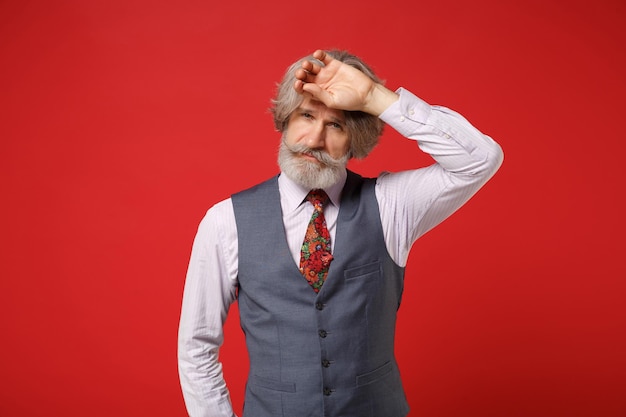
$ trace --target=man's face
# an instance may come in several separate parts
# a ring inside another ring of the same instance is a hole
[[[279,154],[279,164],[283,172],[293,180],[308,188],[325,188],[335,183],[347,165],[350,142],[346,128],[344,112],[340,110],[330,109],[320,102],[306,97],[302,104],[291,114],[283,137]]]

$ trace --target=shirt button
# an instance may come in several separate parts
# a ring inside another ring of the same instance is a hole
[[[320,302],[318,302],[315,304],[315,308],[318,310],[323,310],[324,308],[324,304]]]
[[[321,338],[326,338],[327,334],[328,333],[324,330],[319,330],[319,332],[318,333]]]
[[[332,390],[330,388],[326,387],[323,390],[323,394],[326,396],[330,396],[332,392]]]
[[[405,117],[403,116],[401,116],[400,119],[401,122],[404,122],[405,121]]]
[[[330,366],[331,362],[329,360],[325,359],[323,360],[322,361],[322,366],[326,368],[328,368]]]
[[[410,109],[409,112],[410,115],[414,115],[414,113],[415,113],[413,109]]]

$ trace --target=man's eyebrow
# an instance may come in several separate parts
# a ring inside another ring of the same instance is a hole
[[[331,119],[335,122],[339,124],[345,124],[345,120],[346,119],[342,118],[331,117]]]
[[[315,113],[315,110],[308,108],[300,106],[296,110],[300,112],[308,113],[312,113],[311,114]]]
[[[309,113],[315,116],[318,112],[316,110],[306,107],[300,106],[295,110],[301,113]],[[345,124],[345,118],[340,118],[332,116],[329,119],[336,123],[341,124]]]

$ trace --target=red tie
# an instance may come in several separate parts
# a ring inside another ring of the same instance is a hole
[[[322,190],[311,190],[306,198],[315,208],[310,221],[308,225],[301,251],[300,271],[316,293],[320,290],[328,273],[329,266],[333,258],[331,253],[330,236],[326,223],[323,211],[323,207],[329,200],[328,195]]]

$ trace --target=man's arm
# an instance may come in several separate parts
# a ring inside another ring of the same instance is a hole
[[[223,325],[230,305],[235,299],[236,282],[237,237],[231,201],[227,200],[211,208],[200,224],[194,242],[185,285],[179,330],[178,351],[179,374],[183,394],[189,415],[193,417],[230,417],[234,416],[227,388],[223,377],[221,364],[218,360],[218,353],[223,341]]]
[[[394,173],[384,173],[379,176],[376,189],[387,246],[392,257],[399,265],[405,265],[411,247],[415,240],[444,220],[469,200],[495,173],[503,162],[503,154],[499,145],[472,125],[461,115],[444,107],[430,105],[406,90],[399,88],[400,100],[390,106],[380,117],[384,121],[405,137],[416,141],[421,150],[433,157],[436,163],[428,167]]]

